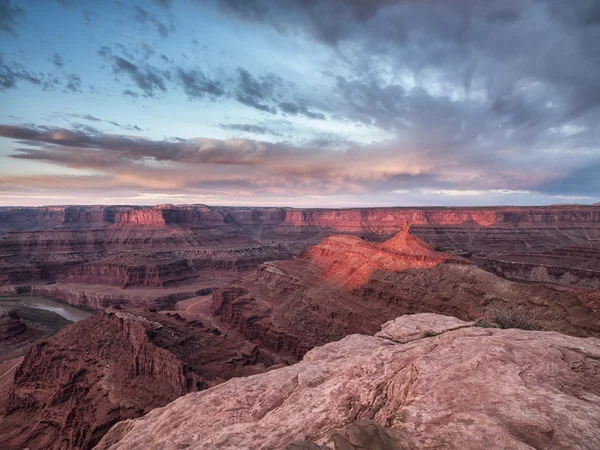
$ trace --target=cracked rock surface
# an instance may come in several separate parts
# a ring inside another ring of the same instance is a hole
[[[414,325],[410,335],[422,333],[422,337],[407,343],[399,343],[390,330],[406,328],[411,315],[386,325],[387,338],[359,335],[354,335],[309,351],[300,363],[254,376],[234,379],[202,392],[189,394],[138,419],[124,421],[114,426],[96,448],[101,450],[148,449],[219,449],[226,450],[255,449],[312,448],[335,449],[340,436],[355,445],[359,436],[406,449],[600,449],[600,339],[574,337],[552,332],[476,328],[456,323],[442,325],[449,319],[436,315],[412,315]],[[422,332],[436,330],[435,337]]]

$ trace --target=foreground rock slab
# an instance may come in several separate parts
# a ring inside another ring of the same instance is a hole
[[[388,448],[421,449],[600,449],[600,339],[574,337],[552,332],[476,328],[455,320],[433,315],[413,315],[417,333],[433,329],[440,334],[405,343],[406,333],[394,331],[406,329],[407,316],[385,326],[386,338],[360,335],[353,335],[310,351],[299,364],[250,377],[237,378],[202,392],[189,394],[136,420],[126,420],[114,426],[97,446],[98,450],[171,449],[222,450],[304,448],[338,448],[341,436],[363,436],[383,442]]]

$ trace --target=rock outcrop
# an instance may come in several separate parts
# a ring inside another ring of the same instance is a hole
[[[275,361],[252,344],[234,339],[198,322],[190,322],[156,313],[108,309],[66,328],[50,339],[38,342],[30,349],[16,373],[6,409],[0,423],[0,448],[19,449],[91,449],[113,424],[123,419],[138,417],[156,407],[164,405],[184,394],[213,386],[231,377],[253,374],[263,371]]]
[[[483,450],[498,449],[522,450],[531,448],[592,450],[600,447],[600,339],[572,337],[552,332],[476,328],[441,316],[402,316],[376,336],[353,335],[310,351],[299,364],[247,378],[237,378],[202,392],[189,394],[136,420],[126,420],[113,427],[97,446],[97,450],[208,449],[230,450],[317,449],[415,449],[430,448]],[[423,337],[414,340],[415,331]]]
[[[17,312],[14,309],[0,308],[0,341],[4,345],[8,342],[19,341],[23,335],[27,333],[27,326],[20,319]]]
[[[434,312],[452,315],[463,320],[474,320],[499,309],[518,308],[525,319],[530,318],[540,327],[581,336],[600,335],[600,317],[595,296],[586,291],[513,282],[484,271],[466,259],[436,251],[416,237],[406,227],[394,237],[382,243],[368,242],[353,236],[330,236],[292,260],[267,263],[260,266],[256,272],[215,291],[213,298],[213,310],[220,320],[238,328],[247,337],[274,351],[288,351],[299,357],[312,348],[354,333],[374,334],[384,322],[400,315],[421,312]]]

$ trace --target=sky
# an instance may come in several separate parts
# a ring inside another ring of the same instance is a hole
[[[600,202],[600,0],[105,0],[0,0],[0,206],[23,205],[200,203],[218,205],[325,207],[446,205],[526,205]]]

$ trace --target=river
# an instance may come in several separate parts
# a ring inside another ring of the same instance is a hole
[[[57,302],[46,298],[38,297],[14,297],[10,298],[4,298],[0,300],[6,300],[17,303],[27,307],[35,308],[54,312],[71,321],[76,322],[87,318],[94,314],[94,312],[83,310],[61,302]]]

